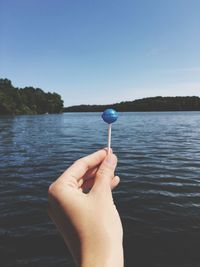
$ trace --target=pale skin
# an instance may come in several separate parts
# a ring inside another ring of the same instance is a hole
[[[56,225],[73,257],[75,262],[78,267],[123,267],[123,247],[122,245],[123,233],[121,221],[117,210],[113,202],[112,191],[119,183],[119,177],[114,175],[114,173],[117,163],[117,158],[112,152],[108,155],[107,150],[103,149],[78,160],[72,165],[53,183],[49,186],[49,215]]]

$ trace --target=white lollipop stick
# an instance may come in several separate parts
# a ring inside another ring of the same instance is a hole
[[[108,131],[108,155],[110,153],[111,149],[111,124],[109,124]]]

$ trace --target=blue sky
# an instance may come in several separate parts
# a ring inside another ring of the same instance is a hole
[[[0,77],[11,79],[14,85],[19,87],[32,86],[41,88],[46,91],[55,91],[62,95],[66,106],[78,104],[105,104],[151,96],[196,95],[200,97],[200,0],[194,0],[70,0],[0,0]]]

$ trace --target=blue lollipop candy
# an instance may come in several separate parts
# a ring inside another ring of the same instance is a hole
[[[102,115],[103,120],[107,123],[110,124],[116,121],[118,117],[118,113],[113,109],[108,109],[104,111]]]
[[[108,153],[110,153],[111,141],[111,124],[116,121],[118,117],[118,113],[113,109],[108,109],[104,111],[102,115],[103,120],[107,123],[109,124],[108,133]]]

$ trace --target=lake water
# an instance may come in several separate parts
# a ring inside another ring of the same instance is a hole
[[[165,113],[121,113],[117,122],[113,124],[112,139],[112,146],[114,151],[118,156],[119,161],[117,172],[121,179],[121,183],[114,193],[114,198],[122,219],[124,231],[125,267],[200,267],[200,112],[167,112]],[[0,117],[0,267],[49,267],[74,266],[72,259],[57,231],[47,215],[46,209],[47,203],[47,190],[50,183],[54,180],[76,159],[101,148],[106,146],[107,138],[107,126],[102,120],[99,113],[68,113],[56,115],[47,115],[6,117]]]

